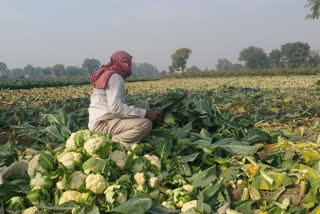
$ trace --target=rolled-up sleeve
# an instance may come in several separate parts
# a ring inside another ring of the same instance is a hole
[[[125,102],[126,90],[125,92],[124,82],[121,76],[117,74],[114,74],[109,78],[107,86],[105,89],[108,105],[109,111],[114,114],[118,115],[124,118],[128,118],[137,117],[144,118],[146,114],[146,109],[138,108],[131,106],[127,105]]]

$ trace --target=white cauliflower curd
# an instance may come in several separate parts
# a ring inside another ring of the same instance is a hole
[[[80,163],[82,156],[80,153],[76,152],[68,152],[64,154],[60,154],[63,156],[57,156],[58,161],[64,165],[68,170],[73,170],[75,165]]]
[[[160,171],[161,169],[161,163],[158,157],[154,155],[149,155],[148,154],[144,155],[145,158],[149,160],[151,164],[156,166]]]
[[[77,146],[74,141],[74,136],[78,133],[72,133],[71,135],[66,142],[66,148],[69,150],[76,150],[77,148]]]
[[[189,192],[189,193],[193,191],[193,186],[192,186],[188,184],[186,185],[184,185],[183,188],[184,189],[188,192]]]
[[[96,194],[103,194],[105,189],[106,189],[107,185],[104,178],[101,174],[90,174],[86,179],[86,189],[90,190],[91,191]]]
[[[37,207],[35,206],[28,208],[22,211],[22,214],[36,214],[37,211],[39,211]]]
[[[197,206],[197,200],[195,200],[188,202],[184,203],[182,208],[181,211],[183,213],[193,208],[196,208]],[[212,211],[210,205],[209,205],[205,203],[203,203],[203,207],[204,207],[205,214],[210,214]]]
[[[104,146],[105,146],[105,141],[103,137],[99,136],[95,136],[90,139],[84,144],[84,148],[89,155],[92,156],[96,153],[96,151]]]
[[[86,141],[90,136],[91,135],[89,130],[81,130],[76,132],[71,134],[71,135],[68,139],[66,143],[66,148],[69,150],[76,150],[78,146],[76,144],[74,140],[75,135],[76,135],[82,132],[83,133],[84,141]]]
[[[81,186],[84,182],[85,178],[84,174],[80,171],[77,171],[73,172],[70,176],[71,179],[70,186],[71,189],[79,190]]]
[[[149,180],[148,185],[153,188],[154,188],[160,185],[160,181],[158,177],[151,177]]]
[[[115,150],[117,151],[112,152],[110,155],[110,159],[115,162],[118,167],[123,169],[125,165],[125,163],[128,157],[126,153],[121,151]]]
[[[137,185],[138,184],[140,186],[144,185],[145,183],[145,178],[143,173],[137,173],[134,175],[134,179]]]
[[[81,193],[77,191],[68,190],[70,191],[63,192],[59,200],[59,205],[72,200],[73,201],[79,201],[81,197]]]

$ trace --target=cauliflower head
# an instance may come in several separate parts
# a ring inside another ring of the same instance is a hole
[[[31,188],[37,187],[50,188],[52,185],[52,181],[50,177],[46,175],[43,175],[39,172],[38,171],[32,179],[31,177],[30,184]]]
[[[93,135],[95,136],[93,136],[86,141],[88,142],[85,142],[84,147],[85,151],[91,156],[92,156],[95,154],[97,154],[102,157],[105,157],[109,151],[109,147],[110,148],[107,144],[105,138],[101,136]]]
[[[104,178],[101,174],[90,174],[86,179],[86,189],[87,189],[96,194],[100,194],[104,193],[104,189],[105,190],[107,186],[106,182]]]
[[[66,142],[66,148],[69,150],[76,150],[77,148],[77,146],[74,141],[74,138],[77,133],[72,133],[71,135]]]
[[[60,179],[56,184],[56,188],[62,190],[64,189],[62,181],[62,179]]]
[[[193,186],[192,186],[188,184],[186,185],[184,185],[183,188],[184,189],[188,192],[189,192],[189,193],[193,191]]]
[[[62,154],[57,156],[58,161],[64,165],[68,170],[73,170],[75,165],[79,164],[81,161],[82,155],[80,153],[76,152],[65,152],[67,153],[62,153]]]
[[[144,154],[144,158],[148,159],[152,165],[155,165],[159,170],[160,172],[161,168],[161,163],[158,157],[154,155],[150,155],[146,154],[145,156]]]
[[[127,194],[125,193],[120,192],[118,195],[117,202],[119,202],[121,204],[126,202],[127,200]]]
[[[86,141],[90,136],[91,135],[89,130],[81,130],[76,132],[71,134],[71,135],[68,139],[66,143],[66,148],[69,150],[75,150],[77,149],[79,145],[76,144],[75,140],[75,136],[78,134],[83,133],[84,141]]]
[[[22,214],[36,214],[37,211],[39,211],[37,207],[35,206],[28,208],[24,210],[22,210]]]
[[[73,201],[79,201],[81,196],[81,193],[77,191],[74,191],[71,190],[63,192],[59,200],[59,205],[72,200]]]
[[[155,188],[159,186],[160,184],[160,179],[157,177],[151,177],[150,179],[149,177],[148,185],[153,188]]]
[[[45,173],[53,169],[54,167],[54,158],[52,154],[50,152],[46,151],[47,152],[43,152],[36,155],[29,161],[28,166],[28,175],[31,177],[37,172]],[[41,161],[41,167],[39,163],[39,162]]]
[[[79,190],[80,188],[83,184],[85,179],[85,175],[80,171],[77,171],[73,172],[70,176],[71,180],[70,183],[70,189],[72,189]]]
[[[126,161],[128,157],[126,153],[118,150],[115,151],[110,154],[110,159],[115,162],[118,167],[123,169],[125,165]]]
[[[197,206],[197,200],[194,200],[183,204],[182,209],[181,207],[181,212],[183,213],[193,208],[196,208]],[[205,214],[210,214],[212,211],[211,207],[209,207],[211,206],[205,203],[203,203],[203,207],[204,207]]]
[[[146,180],[145,181],[144,173],[141,173],[139,172],[134,175],[134,179],[137,185],[141,186],[145,184]]]

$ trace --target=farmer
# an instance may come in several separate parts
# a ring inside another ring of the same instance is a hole
[[[150,133],[152,128],[152,123],[160,119],[161,115],[159,112],[148,110],[147,107],[141,108],[130,106],[125,103],[125,99],[126,93],[124,84],[124,80],[132,74],[131,65],[132,56],[123,51],[118,51],[111,56],[111,61],[106,65],[102,65],[100,69],[90,75],[90,79],[94,88],[90,99],[91,101],[88,111],[89,111],[89,122],[88,126],[90,131],[100,131],[111,137],[114,142],[120,141],[122,143],[130,144],[132,145],[137,143]]]

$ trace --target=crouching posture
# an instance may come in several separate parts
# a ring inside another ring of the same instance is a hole
[[[132,144],[138,143],[143,138],[149,134],[152,129],[152,122],[158,120],[162,115],[158,112],[146,109],[146,107],[142,108],[127,105],[125,101],[126,92],[124,85],[124,80],[132,74],[131,65],[132,56],[123,51],[118,51],[112,55],[110,63],[106,65],[101,66],[99,70],[90,75],[90,79],[94,89],[90,99],[91,101],[88,111],[89,111],[89,122],[88,126],[91,131],[99,131],[103,132],[111,137],[113,141],[119,141],[123,143]]]

